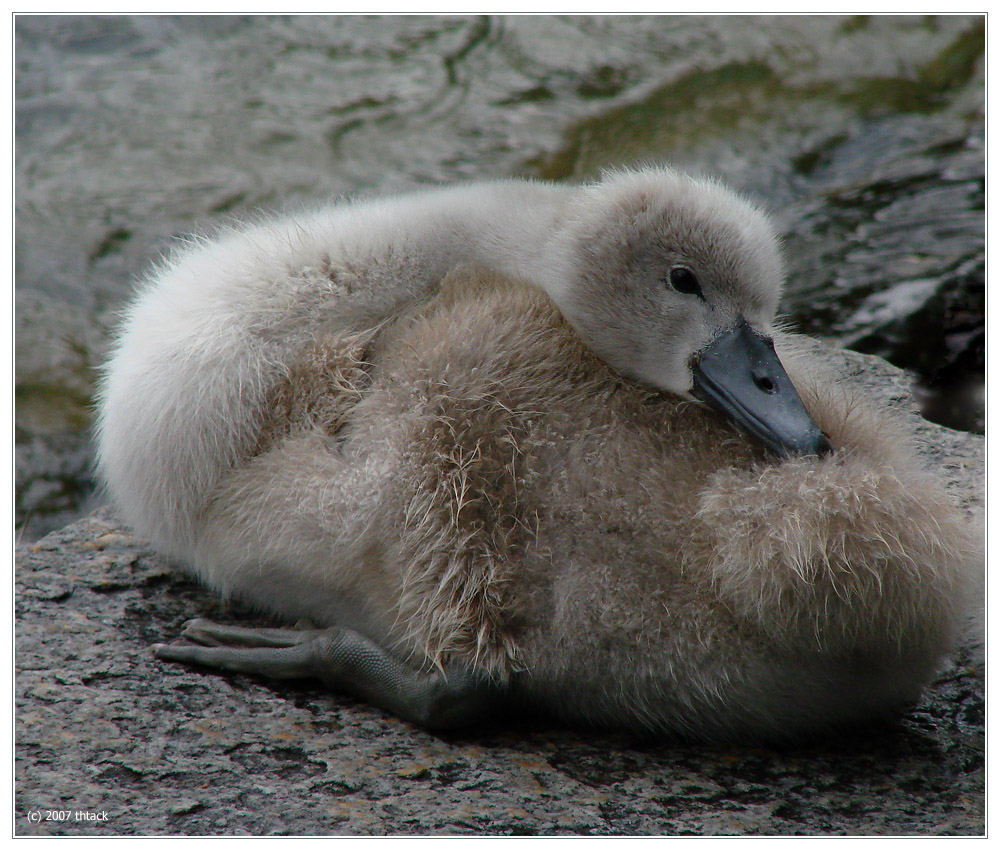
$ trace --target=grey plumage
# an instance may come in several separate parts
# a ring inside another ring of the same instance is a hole
[[[196,487],[199,508],[181,523],[185,538],[170,543],[210,585],[274,615],[357,631],[412,671],[472,672],[494,691],[573,720],[718,737],[791,735],[881,714],[914,699],[953,639],[982,558],[979,533],[908,450],[906,427],[822,378],[822,365],[797,352],[794,337],[777,334],[777,347],[810,413],[836,449],[827,455],[776,459],[727,421],[682,393],[636,381],[588,344],[587,319],[570,318],[539,287],[468,267],[361,327],[328,322],[295,331],[280,363],[259,366],[269,376],[249,398],[240,445],[218,447],[225,460]],[[111,458],[115,441],[106,439],[101,453]],[[181,510],[167,492],[165,510]],[[352,688],[340,673],[334,684]]]

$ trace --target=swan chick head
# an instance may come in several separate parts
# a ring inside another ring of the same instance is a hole
[[[547,289],[569,322],[593,351],[622,373],[667,392],[697,396],[730,417],[768,447],[783,454],[826,451],[831,447],[806,411],[772,348],[771,334],[785,274],[776,234],[768,218],[757,208],[714,181],[698,179],[666,169],[610,173],[600,183],[586,187],[560,238],[554,281]]]

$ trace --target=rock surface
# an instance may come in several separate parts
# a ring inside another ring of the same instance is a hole
[[[852,732],[830,740],[778,750],[637,741],[629,737],[561,728],[541,720],[519,719],[506,726],[442,737],[425,732],[374,709],[306,683],[273,684],[237,675],[212,674],[156,661],[147,647],[176,637],[184,620],[198,615],[228,621],[240,614],[179,573],[120,525],[108,508],[17,550],[15,833],[19,835],[260,834],[925,834],[982,835],[985,831],[983,662],[980,643],[969,637],[946,664],[917,707],[891,725]],[[941,470],[970,511],[981,511],[983,500],[983,438],[922,424],[918,429],[927,463]],[[888,405],[910,407],[907,377],[874,357],[830,351],[825,355]]]

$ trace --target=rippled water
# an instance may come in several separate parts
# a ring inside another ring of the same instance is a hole
[[[16,198],[16,521],[28,537],[71,519],[90,494],[88,422],[95,370],[106,352],[109,331],[133,281],[175,237],[262,209],[292,209],[329,196],[402,190],[431,183],[507,175],[534,175],[558,180],[588,178],[610,165],[654,159],[721,176],[769,206],[784,232],[790,279],[782,309],[803,329],[885,357],[920,373],[928,415],[958,427],[982,430],[984,315],[984,27],[982,17],[874,18],[600,17],[423,18],[19,17],[15,20]]]

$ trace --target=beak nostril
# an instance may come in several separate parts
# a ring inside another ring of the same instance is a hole
[[[765,393],[772,394],[776,392],[776,386],[770,377],[766,375],[754,374],[753,375],[754,384]]]

